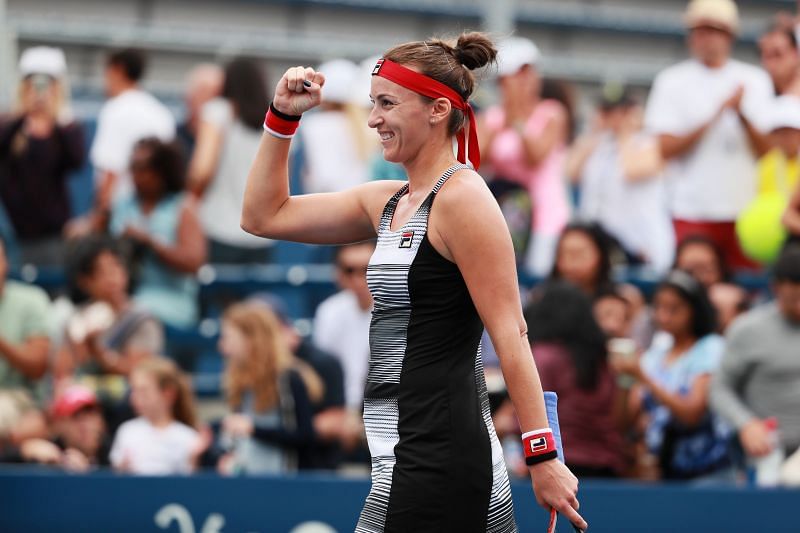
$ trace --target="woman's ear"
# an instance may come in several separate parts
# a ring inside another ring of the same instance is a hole
[[[452,104],[447,98],[438,98],[433,101],[430,117],[430,124],[434,125],[447,119],[452,109]]]

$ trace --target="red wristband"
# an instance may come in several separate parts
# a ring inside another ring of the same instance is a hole
[[[264,122],[264,130],[277,138],[290,139],[294,134],[299,126],[301,116],[288,115],[277,110],[272,103],[271,103]]]
[[[527,465],[531,465],[557,458],[557,451],[553,434],[551,428],[546,428],[528,432],[522,435],[523,448]]]

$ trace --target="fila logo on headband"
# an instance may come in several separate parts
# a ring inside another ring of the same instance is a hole
[[[399,248],[411,248],[414,235],[414,231],[407,231],[402,233]]]
[[[385,59],[379,59],[373,69],[372,74],[373,76],[378,75],[382,66],[383,66],[384,60]]]

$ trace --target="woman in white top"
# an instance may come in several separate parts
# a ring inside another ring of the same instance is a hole
[[[238,227],[249,164],[256,153],[261,139],[264,114],[262,103],[269,100],[264,75],[256,62],[238,57],[226,66],[222,97],[209,101],[202,109],[196,147],[189,165],[189,190],[201,199],[200,218],[209,241],[209,262],[214,263],[250,263],[267,261],[271,241],[260,239],[246,233]]]

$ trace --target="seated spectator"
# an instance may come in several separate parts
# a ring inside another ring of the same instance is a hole
[[[724,334],[732,323],[741,315],[749,310],[750,306],[750,296],[744,288],[732,283],[719,283],[710,287],[708,291],[709,298],[717,312],[718,322],[718,332]]]
[[[262,305],[236,304],[227,310],[223,318],[219,349],[225,360],[224,384],[228,406],[233,412],[225,417],[222,424],[222,446],[229,449],[220,461],[218,468],[224,474],[259,474],[292,472],[298,468],[298,458],[314,440],[313,405],[322,399],[324,392],[322,381],[308,365],[293,357],[290,352],[280,324],[274,313]]]
[[[308,453],[300,456],[298,467],[302,469],[335,469],[339,461],[339,442],[345,443],[345,448],[351,448],[357,443],[361,441],[364,430],[360,417],[351,417],[345,408],[344,377],[341,364],[335,356],[317,347],[310,338],[301,336],[289,318],[285,302],[270,293],[259,293],[251,298],[250,303],[266,305],[280,321],[289,350],[295,357],[309,365],[321,379],[324,387],[324,394],[320,401],[313,404],[315,439],[313,445],[308,449]]]
[[[99,401],[91,389],[78,385],[71,385],[58,394],[51,408],[52,427],[56,444],[62,453],[62,464],[68,471],[85,472],[93,468],[110,466],[111,437],[107,429]]]
[[[37,265],[60,265],[64,251],[62,231],[71,214],[70,200],[67,185],[69,173],[81,167],[85,160],[83,130],[73,119],[69,108],[66,65],[63,52],[59,48],[33,47],[24,51],[20,59],[19,114],[0,119],[0,197],[13,227],[22,257],[22,262]]]
[[[137,143],[130,164],[131,171],[135,187],[134,194],[115,204],[111,214],[110,229],[112,235],[123,238],[131,245],[132,267],[135,282],[134,301],[169,326],[184,328],[194,325],[198,318],[197,298],[199,287],[194,275],[206,259],[206,243],[194,201],[183,192],[183,164],[180,153],[174,145],[165,143],[150,137]]]
[[[728,430],[708,409],[708,391],[712,373],[716,368],[722,355],[723,341],[716,333],[716,316],[703,285],[685,271],[673,271],[658,287],[654,296],[654,314],[658,328],[669,335],[659,337],[641,357],[616,357],[611,360],[612,367],[619,373],[631,376],[637,380],[629,399],[629,413],[635,418],[642,414],[646,415],[645,440],[651,452],[658,457],[663,479],[691,479],[711,474],[729,465]]]
[[[202,451],[202,440],[195,426],[196,417],[193,397],[187,381],[173,362],[162,358],[152,358],[141,362],[132,370],[130,378],[132,406],[138,417],[121,424],[114,439],[110,454],[111,463],[117,471],[134,474],[153,475],[187,474],[194,470],[197,458]]]
[[[265,263],[269,257],[270,240],[253,236],[240,229],[240,221],[243,198],[250,164],[255,156],[263,133],[264,105],[269,99],[264,73],[257,63],[248,59],[238,58],[227,64],[221,97],[214,99],[203,105],[196,146],[190,162],[188,188],[200,201],[199,214],[209,245],[209,261],[213,263]]]
[[[739,439],[748,457],[759,457],[771,453],[772,445],[764,419],[775,416],[779,421],[780,443],[788,456],[800,448],[800,360],[798,348],[800,344],[800,246],[794,244],[786,247],[773,267],[772,278],[775,301],[754,309],[737,320],[728,330],[724,356],[712,383],[711,392],[712,407],[738,430]]]
[[[624,471],[623,441],[616,414],[621,403],[620,393],[615,384],[614,377],[607,365],[606,338],[593,316],[591,300],[579,289],[567,282],[557,281],[547,284],[525,311],[525,319],[530,329],[528,335],[543,389],[557,392],[559,400],[560,424],[562,438],[565,443],[565,460],[571,471],[578,477],[617,477]]]
[[[41,462],[51,462],[52,455],[51,450],[39,445],[38,441],[45,439],[48,433],[46,418],[27,391],[18,389],[6,389],[0,388],[0,463]]]
[[[674,268],[687,272],[703,284],[707,290],[713,285],[729,281],[731,277],[730,271],[724,255],[719,247],[713,240],[701,235],[693,235],[684,239],[677,247]]]
[[[366,380],[370,350],[369,343],[369,332],[373,300],[366,281],[366,273],[368,264],[375,247],[374,240],[340,247],[337,251],[335,259],[337,284],[341,290],[321,303],[316,312],[313,335],[314,343],[322,349],[335,355],[340,361],[344,371],[346,404],[349,409],[360,413],[362,409],[364,388]]]
[[[132,368],[144,357],[164,353],[164,334],[162,326],[150,313],[139,308],[129,297],[129,276],[115,243],[107,238],[99,236],[89,236],[73,243],[67,258],[67,274],[72,300],[78,306],[66,321],[64,337],[65,341],[59,352],[55,367],[56,376],[118,374],[126,377]]]
[[[592,298],[612,285],[611,276],[611,240],[607,233],[596,223],[582,222],[570,222],[562,232],[557,244],[555,261],[550,276],[550,280],[562,280],[570,282]]]
[[[4,250],[4,244],[0,240],[0,389],[24,389],[40,403],[44,400],[43,379],[47,371],[50,346],[48,314],[50,310],[50,301],[45,292],[38,287],[24,283],[7,279],[8,267]]]
[[[608,338],[626,338],[631,336],[632,320],[633,316],[631,303],[625,298],[621,292],[615,289],[609,289],[599,292],[593,301],[593,312],[595,320],[600,328]]]

